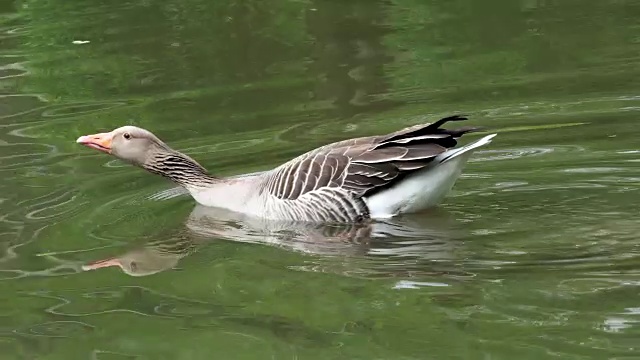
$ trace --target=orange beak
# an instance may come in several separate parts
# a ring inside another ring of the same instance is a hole
[[[115,266],[121,267],[121,265],[120,261],[116,258],[107,258],[109,259],[100,260],[83,265],[82,268],[84,271],[95,270],[101,268]]]
[[[113,137],[111,133],[101,133],[97,134],[84,136],[79,137],[76,142],[83,145],[106,153],[111,155],[111,145]]]

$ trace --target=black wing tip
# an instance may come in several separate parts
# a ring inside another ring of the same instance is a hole
[[[408,138],[414,136],[418,136],[422,134],[447,134],[455,136],[460,136],[466,132],[471,132],[470,127],[465,127],[458,131],[439,128],[444,124],[450,121],[461,121],[468,120],[467,114],[456,114],[442,118],[436,122],[424,124],[415,125],[387,135],[381,138],[376,145],[377,149],[388,145],[395,140],[403,138]]]
[[[455,115],[449,116],[441,119],[437,122],[442,122],[442,123],[450,121],[461,121],[468,120],[468,115],[464,114],[457,114]]]
[[[440,127],[441,126],[450,121],[461,121],[468,120],[468,119],[467,115],[461,114],[458,114],[450,116],[441,119],[431,124],[427,127],[428,129],[433,130],[439,129]]]

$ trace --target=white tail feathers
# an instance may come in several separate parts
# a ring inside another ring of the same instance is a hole
[[[460,148],[456,148],[451,150],[449,150],[436,157],[435,162],[443,163],[454,158],[477,148],[485,145],[490,143],[491,141],[497,134],[490,134],[472,143],[466,145]],[[467,154],[470,155],[471,153]]]
[[[372,218],[388,218],[403,213],[415,212],[435,206],[443,200],[461,174],[462,170],[468,159],[476,148],[488,144],[496,134],[491,134],[465,146],[447,151],[435,158],[431,165],[401,181],[396,185],[373,195],[365,201],[370,210]]]

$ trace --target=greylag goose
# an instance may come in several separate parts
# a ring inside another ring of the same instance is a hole
[[[491,134],[464,146],[456,147],[458,139],[464,134],[479,129],[474,127],[464,127],[456,129],[445,129],[440,126],[450,121],[466,120],[466,117],[456,115],[444,118],[432,123],[416,125],[383,135],[354,138],[328,144],[307,152],[279,166],[265,172],[230,178],[211,176],[204,167],[190,157],[171,148],[148,130],[133,126],[123,126],[110,132],[78,137],[77,143],[106,153],[169,179],[185,188],[197,202],[205,206],[222,208],[266,219],[320,222],[360,222],[371,219],[386,218],[405,213],[417,212],[437,205],[452,188],[473,150],[489,143],[496,134]]]

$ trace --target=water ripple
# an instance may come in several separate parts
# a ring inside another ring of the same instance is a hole
[[[47,107],[44,111],[40,113],[40,116],[47,118],[63,118],[66,120],[76,117],[83,116],[90,114],[112,110],[118,108],[135,104],[133,101],[93,101],[91,102],[86,102],[68,103]]]
[[[106,350],[94,349],[91,353],[91,360],[100,360],[104,358],[113,359],[138,359],[145,357],[142,355],[131,354],[113,351]]]
[[[41,121],[43,120],[39,117],[41,110],[46,108],[45,103],[41,97],[37,95],[11,94],[7,95],[0,95],[0,107],[3,111],[0,115],[0,120],[10,120],[6,126],[22,126],[25,122],[25,115],[32,115],[31,121]],[[5,109],[9,109],[11,112],[5,113]]]
[[[7,155],[0,156],[0,170],[6,170],[26,167],[36,163],[42,162],[54,156],[59,153],[57,146],[53,145],[36,143],[15,143],[11,144],[3,145],[3,154],[9,154]],[[37,148],[43,148],[47,150],[43,151]]]
[[[93,331],[95,327],[86,323],[78,321],[52,321],[33,325],[26,329],[15,330],[14,333],[19,335],[36,336],[56,338],[76,337],[89,331]]]
[[[54,224],[50,221],[53,219],[61,220],[61,218],[67,218],[82,211],[82,206],[87,202],[77,202],[80,199],[78,190],[61,189],[57,189],[53,191],[30,199],[23,200],[18,203],[19,207],[12,212],[5,214],[2,218],[2,220],[23,222],[26,220],[40,221],[45,219],[49,225]]]
[[[587,150],[583,146],[573,145],[556,145],[548,147],[528,147],[509,149],[487,150],[481,150],[477,152],[478,155],[470,159],[469,162],[475,162],[490,161],[503,160],[518,159],[524,157],[547,155],[553,152],[582,152]],[[484,156],[488,154],[490,156]]]
[[[123,286],[115,288],[107,288],[89,292],[71,291],[38,291],[26,293],[25,295],[54,300],[58,303],[46,308],[45,312],[54,315],[70,317],[83,317],[104,314],[124,312],[144,316],[164,318],[197,317],[206,313],[201,309],[215,309],[217,305],[201,301],[163,293],[140,286]],[[112,308],[112,302],[102,300],[122,299],[128,296],[133,293],[138,298],[144,298],[142,302],[138,304],[128,303],[129,308]],[[191,308],[198,309],[191,313],[186,309]],[[174,311],[180,308],[185,309],[180,311]],[[166,308],[170,311],[161,310]]]

